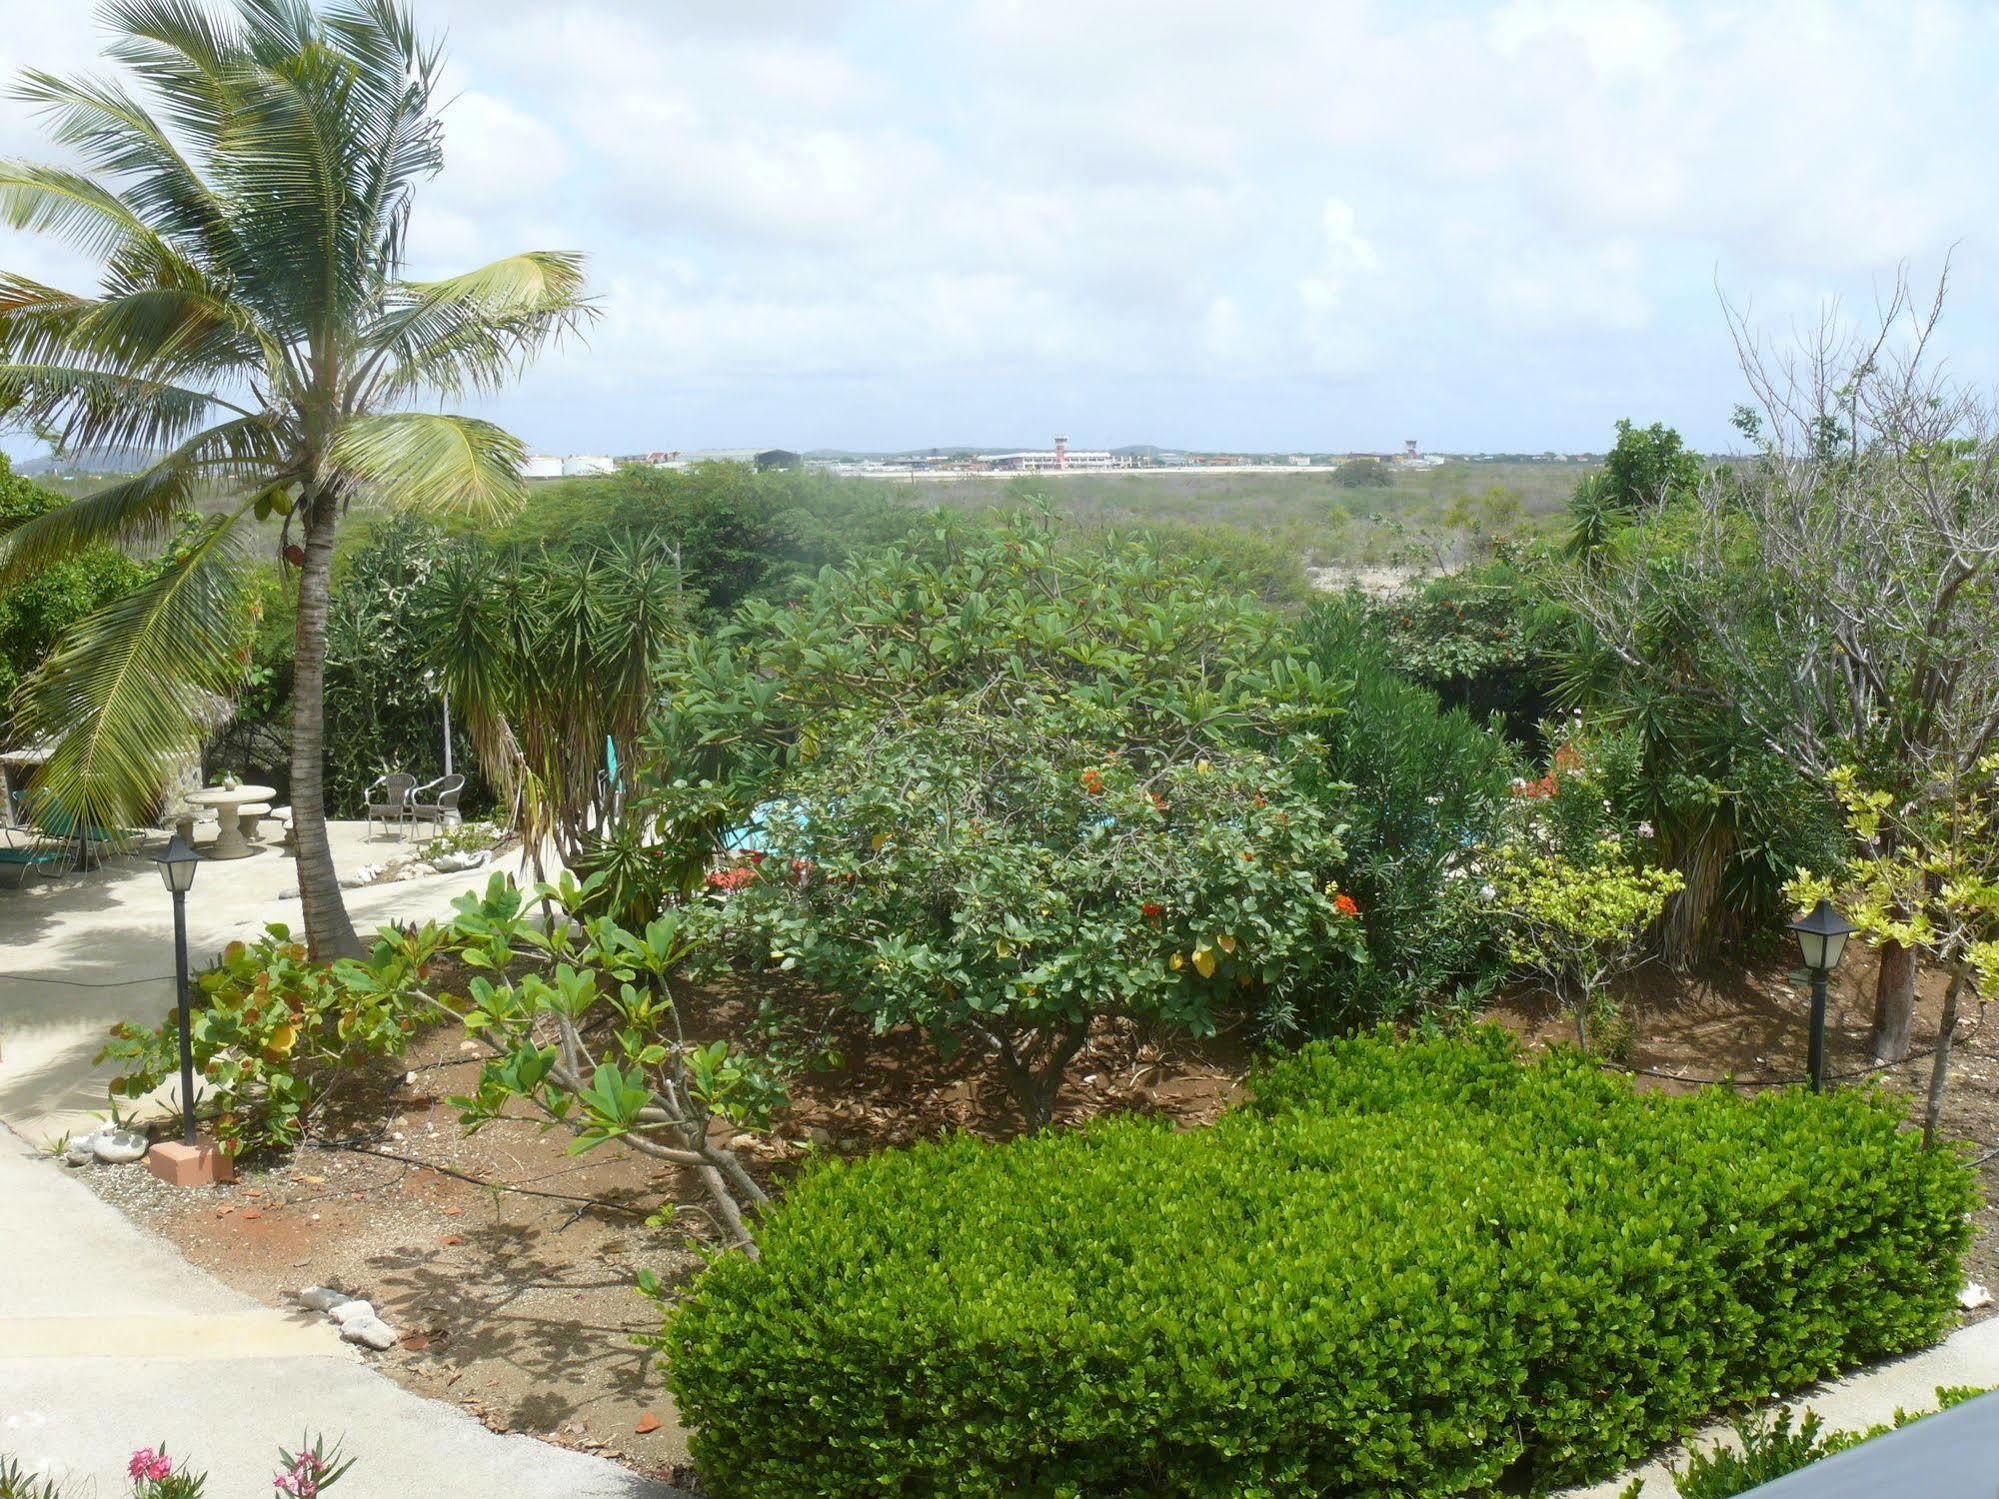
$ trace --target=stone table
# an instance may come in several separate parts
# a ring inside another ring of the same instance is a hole
[[[240,809],[255,803],[271,803],[276,796],[275,787],[245,784],[232,787],[210,787],[187,793],[183,799],[191,805],[217,807],[219,819],[218,836],[204,855],[212,859],[233,859],[247,856],[255,851],[243,835],[240,824]]]

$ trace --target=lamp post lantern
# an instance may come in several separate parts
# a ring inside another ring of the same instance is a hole
[[[186,898],[201,859],[177,832],[164,852],[154,858],[166,886],[172,895],[174,908],[177,1000],[180,1042],[183,1144],[191,1149],[196,1147],[195,1101],[192,1054],[186,916]]]
[[[1796,936],[1804,963],[1811,975],[1812,995],[1808,1065],[1812,1091],[1822,1091],[1824,1079],[1824,1039],[1829,973],[1839,962],[1848,938],[1855,928],[1822,897],[1811,913],[1789,925]]]

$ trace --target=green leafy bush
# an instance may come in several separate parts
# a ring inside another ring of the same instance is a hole
[[[1975,1185],[1956,1159],[1927,1153],[1872,1093],[1640,1096],[1572,1052],[1522,1066],[1504,1036],[1399,1043],[1385,1034],[1309,1051],[1262,1076],[1253,1103],[1210,1128],[1177,1134],[1153,1122],[1123,1121],[997,1146],[963,1138],[811,1171],[766,1224],[760,1260],[720,1259],[665,1324],[670,1380],[710,1491],[720,1496],[1082,1494],[1448,1495],[1545,1486],[1614,1472],[1718,1406],[1803,1383],[1929,1341],[1952,1320]]]
[[[570,479],[534,487],[524,508],[494,539],[556,550],[598,550],[617,539],[633,540],[675,558],[710,620],[724,619],[743,599],[780,597],[827,565],[839,566],[869,548],[906,544],[927,525],[925,513],[878,483],[841,478],[813,468],[760,470],[745,463],[706,461],[678,471],[633,465],[608,476]]]
[[[1327,780],[1320,731],[1344,710],[1340,684],[1305,655],[1282,616],[1208,568],[1136,536],[1072,533],[1044,513],[1019,513],[988,529],[944,526],[934,552],[889,550],[825,573],[789,608],[751,599],[715,641],[691,640],[662,666],[665,702],[647,734],[633,807],[667,876],[683,880],[719,846],[737,847],[755,821],[773,868],[731,871],[729,937],[748,935],[747,956],[802,972],[888,1027],[914,1022],[945,1045],[971,1044],[995,1056],[1030,1125],[1044,1124],[1062,1073],[1096,1015],[1136,1016],[1200,1034],[1213,1031],[1225,994],[1239,1014],[1270,1030],[1285,1026],[1335,967],[1361,961],[1353,899],[1327,887],[1339,859],[1339,789]],[[639,849],[605,844],[586,865],[638,899],[646,893]]]
[[[1323,673],[1346,683],[1348,711],[1325,724],[1326,766],[1332,779],[1350,789],[1340,805],[1347,858],[1339,879],[1358,904],[1370,962],[1333,971],[1327,1013],[1304,1018],[1325,1030],[1398,1017],[1439,1001],[1467,1007],[1495,987],[1504,974],[1503,921],[1480,896],[1481,880],[1471,877],[1481,849],[1499,841],[1512,798],[1510,785],[1520,769],[1516,752],[1494,720],[1481,721],[1459,709],[1443,707],[1434,691],[1399,674],[1371,606],[1358,593],[1325,600],[1305,613],[1298,633]]]
[[[190,1029],[192,1056],[216,1138],[232,1153],[291,1147],[341,1079],[370,1058],[399,1055],[427,1010],[398,986],[410,954],[379,947],[366,963],[316,964],[284,925],[272,923],[254,943],[231,942],[214,965],[195,977]],[[147,1030],[121,1021],[95,1060],[120,1067],[108,1085],[113,1100],[137,1098],[178,1077],[180,1046],[177,1012],[170,1011],[161,1025]]]
[[[766,853],[714,878],[728,889],[727,928],[762,966],[795,971],[869,1015],[879,1030],[915,1023],[948,1051],[963,1046],[993,1056],[1030,1129],[1048,1123],[1066,1068],[1098,1016],[1134,1017],[1172,1030],[1207,1036],[1232,1012],[1272,1018],[1309,1002],[1315,980],[1359,951],[1355,904],[1327,878],[1342,856],[1337,830],[1317,800],[1300,793],[1282,765],[1243,751],[1147,762],[1072,734],[1056,713],[991,714],[969,704],[897,724],[843,716],[765,820]]]

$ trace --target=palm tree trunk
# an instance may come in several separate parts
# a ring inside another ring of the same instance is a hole
[[[324,791],[325,710],[324,696],[326,640],[331,571],[338,506],[335,496],[324,492],[314,495],[307,509],[305,556],[300,572],[295,648],[291,786],[296,857],[307,944],[314,959],[323,961],[362,956],[363,949],[348,914],[336,874],[327,833]]]

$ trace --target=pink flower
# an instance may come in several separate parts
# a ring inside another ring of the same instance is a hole
[[[172,1476],[172,1462],[162,1450],[158,1452],[150,1448],[143,1448],[134,1452],[128,1464],[128,1476],[135,1482],[147,1480],[160,1481]]]
[[[279,1474],[274,1480],[274,1486],[279,1492],[302,1499],[313,1499],[319,1492],[318,1478],[325,1470],[325,1465],[317,1455],[309,1451],[297,1454],[290,1472]]]

